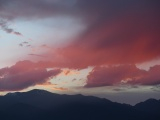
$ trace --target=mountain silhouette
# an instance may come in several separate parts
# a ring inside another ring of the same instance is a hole
[[[109,100],[95,97],[91,96],[75,95],[61,95],[48,92],[49,91],[39,90],[35,89],[28,92],[24,92],[22,93],[18,92],[14,93],[9,93],[4,96],[0,96],[0,118],[3,120],[118,120],[116,119],[125,120],[160,120],[160,100],[150,99],[146,101],[139,103],[134,106],[113,102]]]

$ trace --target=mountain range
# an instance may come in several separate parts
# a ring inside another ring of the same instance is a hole
[[[149,99],[143,102],[141,102],[133,106],[126,104],[117,103],[103,98],[99,98],[91,96],[84,96],[79,94],[77,95],[61,95],[48,92],[49,91],[35,89],[27,92],[22,92],[9,93],[4,96],[0,96],[0,119],[3,120],[119,120],[117,119],[124,120],[160,120],[160,100],[153,99]]]

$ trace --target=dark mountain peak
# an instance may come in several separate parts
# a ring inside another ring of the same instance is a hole
[[[8,97],[12,97],[17,96],[21,93],[19,92],[15,92],[11,93],[8,93],[4,96]]]
[[[145,105],[154,104],[159,103],[159,101],[153,98],[151,98],[143,102],[138,103],[134,106]]]
[[[157,111],[160,111],[160,101],[155,99],[151,99],[153,98],[149,99],[143,102],[141,102],[135,105],[135,107],[136,109],[150,113],[157,113]]]
[[[39,95],[50,94],[54,94],[50,92],[49,91],[37,89],[34,89],[25,93],[32,94]]]
[[[25,92],[18,92],[8,93],[4,96],[10,97],[23,96],[27,96],[25,95],[29,96],[28,95],[34,96],[38,96],[52,94],[53,96],[54,93],[49,92],[49,91],[37,89],[33,89],[33,90]]]
[[[143,102],[157,102],[159,100],[152,98],[149,99]]]

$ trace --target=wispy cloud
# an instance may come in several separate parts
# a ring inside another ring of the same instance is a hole
[[[18,36],[24,36],[19,32],[18,32],[11,28],[9,28],[7,21],[1,19],[0,21],[0,25],[1,29],[7,33],[12,34],[14,34]]]
[[[37,54],[29,54],[27,55],[38,57],[48,57],[46,56],[45,56]]]

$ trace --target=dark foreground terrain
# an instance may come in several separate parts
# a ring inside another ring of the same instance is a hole
[[[61,95],[55,94],[42,90],[33,90],[28,92],[22,93],[10,93],[4,96],[0,96],[0,120],[160,120],[160,100],[150,99],[144,102],[138,103],[137,105],[133,106],[112,102],[106,99],[103,99],[94,97],[78,95]]]

